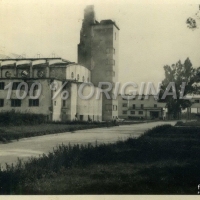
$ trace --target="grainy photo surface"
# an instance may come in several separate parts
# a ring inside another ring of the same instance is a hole
[[[40,0],[0,0],[0,166],[0,195],[7,195],[57,195],[46,199],[55,200],[62,199],[64,195],[200,195],[200,40],[200,6],[199,2],[163,1],[114,1],[110,0],[100,1],[94,1]],[[112,200],[113,196],[104,197]],[[93,199],[98,197],[88,196]]]

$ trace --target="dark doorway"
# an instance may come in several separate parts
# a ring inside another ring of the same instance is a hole
[[[150,111],[150,117],[153,118],[159,118],[159,112],[157,111]]]
[[[83,115],[80,115],[80,121],[83,121]]]

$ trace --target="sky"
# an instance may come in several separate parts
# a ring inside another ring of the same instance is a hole
[[[26,57],[36,57],[37,53],[42,57],[51,57],[53,52],[57,56],[64,58],[71,61],[77,62],[77,45],[79,42],[80,32],[83,16],[83,11],[86,5],[94,5],[97,20],[108,19],[114,20],[120,28],[119,43],[119,81],[123,83],[131,81],[140,85],[141,82],[153,82],[155,85],[164,79],[164,75],[163,65],[171,65],[179,60],[183,62],[188,56],[194,67],[200,67],[200,29],[194,30],[187,29],[186,20],[189,17],[194,17],[199,8],[197,1],[180,1],[176,0],[160,1],[153,0],[149,1],[143,0],[138,1],[134,0],[106,0],[102,1],[87,0],[83,1],[79,0],[74,1],[64,0],[0,0],[0,53],[5,52],[10,52],[18,54],[26,54]]]

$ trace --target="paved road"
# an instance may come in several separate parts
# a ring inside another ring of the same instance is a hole
[[[44,153],[49,153],[52,149],[60,144],[77,144],[77,143],[81,144],[94,143],[97,141],[97,143],[111,143],[115,142],[119,140],[124,140],[130,137],[137,137],[144,133],[144,131],[155,126],[163,124],[170,124],[174,125],[176,122],[166,122],[160,121],[162,122],[156,122],[140,124],[126,125],[122,125],[118,127],[100,128],[76,131],[72,133],[70,132],[55,134],[48,135],[35,137],[21,139],[18,141],[13,141],[12,143],[4,144],[0,144],[0,163],[2,168],[4,168],[6,163],[10,164],[16,162],[18,157],[24,160],[32,156],[36,157]]]

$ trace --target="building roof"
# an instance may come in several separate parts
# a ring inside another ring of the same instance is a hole
[[[50,64],[48,65],[59,64],[70,64],[75,62],[71,62],[67,60],[60,58],[18,58],[20,57],[16,58],[10,58],[9,56],[9,58],[5,56],[1,56],[0,59],[1,66],[6,65],[14,64],[18,65],[29,64],[35,65],[44,64],[48,62]]]
[[[59,57],[57,58],[44,58],[46,57],[42,58],[24,58],[20,57],[16,58],[11,58],[5,57],[7,58],[0,58],[0,61],[5,61],[10,60],[8,61],[12,60],[16,61],[25,60],[32,60],[30,61],[39,60],[49,60],[60,59],[65,60]],[[65,61],[67,61],[66,59]],[[70,62],[69,60],[68,62]]]
[[[50,66],[49,67],[56,65],[59,65],[59,67],[68,67],[72,65],[79,65],[86,68],[86,69],[90,71],[91,70],[84,66],[79,64],[79,63],[72,62],[68,60],[60,58],[13,58],[3,57],[4,56],[0,57],[0,67],[15,66],[16,64],[16,68],[18,66],[24,66],[31,65],[33,67],[46,66],[46,64]]]
[[[130,111],[141,110],[141,111],[144,110],[160,110],[160,109],[165,107],[164,103],[163,106],[157,107],[151,107],[137,108],[132,109],[134,108],[127,109]]]
[[[115,22],[110,19],[106,19],[108,20],[102,20],[101,19],[100,24],[104,25],[108,25],[111,24],[115,26],[118,30],[120,30],[118,26],[117,26]]]
[[[42,60],[36,60],[32,61],[32,66],[42,65],[46,63],[46,60],[44,59],[40,59]]]
[[[14,65],[16,62],[15,60],[7,60],[3,61],[0,63],[1,67],[6,66]]]
[[[25,65],[27,65],[31,63],[31,60],[26,60],[28,59],[25,60],[21,59],[23,60],[16,61],[16,66]]]
[[[104,25],[113,25],[119,30],[120,30],[116,23],[110,19],[106,20],[101,20],[100,23],[97,21],[96,20],[94,24],[92,24],[93,26]]]

